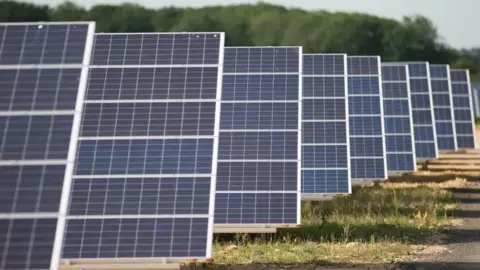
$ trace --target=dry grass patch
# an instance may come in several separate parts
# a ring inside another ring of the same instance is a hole
[[[409,182],[408,180],[403,182],[386,182],[379,184],[386,188],[394,188],[399,189],[425,187],[433,189],[444,189],[457,188],[474,186],[479,184],[467,181],[465,178],[457,178],[449,180],[442,182],[424,182],[426,183],[418,182]]]
[[[214,249],[214,263],[227,264],[320,264],[337,263],[352,264],[359,263],[366,264],[385,263],[422,250],[425,246],[434,244],[433,238],[441,229],[454,223],[450,213],[457,208],[456,202],[447,188],[467,185],[465,180],[456,179],[440,184],[388,183],[354,187],[353,194],[345,197],[336,197],[330,201],[310,202],[302,202],[302,227],[293,229],[279,229],[276,234],[221,234],[215,236]]]
[[[275,243],[251,244],[244,246],[239,246],[224,244],[218,244],[214,245],[214,262],[220,264],[244,264],[267,263],[290,264],[303,263],[307,264],[314,263],[334,263],[369,264],[389,262],[401,256],[404,256],[420,250],[419,247],[398,243],[380,243],[370,244],[362,243],[334,244],[310,242],[298,243],[294,245],[287,243],[273,242]]]

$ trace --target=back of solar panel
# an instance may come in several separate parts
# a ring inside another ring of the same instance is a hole
[[[302,121],[303,125],[302,154],[302,200],[313,200],[320,199],[326,195],[351,194],[350,157],[350,147],[348,117],[347,58],[346,54],[303,54],[303,116]]]
[[[347,60],[348,80],[348,101],[349,105],[348,110],[349,114],[348,116],[350,128],[351,170],[351,178],[356,181],[373,180],[379,179],[382,180],[387,178],[387,166],[385,144],[382,94],[381,71],[380,56],[348,56]]]
[[[183,262],[190,259],[206,259],[211,257],[213,226],[213,205],[215,185],[218,133],[219,105],[223,57],[224,33],[137,33],[133,34],[96,34],[82,115],[78,133],[78,147],[72,179],[64,191],[67,202],[67,214],[63,236],[62,260],[79,260],[110,259],[115,263],[134,262],[169,262]]]
[[[241,231],[247,227],[274,227],[297,226],[300,222],[300,188],[301,100],[302,82],[301,76],[302,64],[302,47],[226,47],[225,52],[221,109],[217,183],[215,207],[215,225],[217,232],[227,228],[230,232]]]
[[[2,94],[0,101],[0,127],[1,131],[0,166],[0,269],[58,269],[59,246],[55,236],[62,229],[65,213],[65,198],[61,196],[64,183],[70,179],[73,163],[76,128],[80,115],[85,84],[88,74],[88,67],[95,26],[94,22],[83,22],[67,23],[57,22],[55,23],[22,23],[0,24],[0,87]]]
[[[458,149],[476,148],[477,146],[475,131],[476,133],[473,107],[470,77],[469,70],[461,69],[451,69],[450,72],[452,97],[453,101],[454,119],[455,129]]]

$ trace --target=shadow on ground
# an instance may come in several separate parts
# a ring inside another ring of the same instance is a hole
[[[465,262],[453,263],[423,262],[419,263],[396,263],[374,264],[334,264],[326,262],[311,262],[313,263],[297,264],[249,264],[227,265],[192,266],[182,269],[199,270],[209,269],[214,270],[271,270],[275,269],[290,270],[318,270],[325,269],[332,270],[339,269],[337,270],[356,269],[373,269],[396,270],[441,270],[480,269],[480,263],[463,263]]]
[[[470,182],[480,182],[480,178],[479,175],[473,175],[469,172],[457,172],[445,174],[441,173],[421,174],[415,175],[417,174],[406,174],[398,176],[389,177],[388,182],[396,183],[397,182],[420,183],[440,183],[448,181],[454,179],[459,178],[463,178]]]

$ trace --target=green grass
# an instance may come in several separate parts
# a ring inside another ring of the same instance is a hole
[[[293,229],[279,229],[276,234],[221,234],[215,236],[214,247],[214,262],[219,263],[234,264],[257,263],[312,263],[325,262],[357,263],[361,261],[365,263],[376,263],[381,262],[405,255],[415,249],[415,245],[425,243],[428,237],[437,232],[451,216],[455,203],[451,193],[442,189],[423,186],[407,188],[394,188],[381,185],[355,187],[352,195],[344,197],[336,197],[332,201],[308,202],[302,202],[302,227]]]

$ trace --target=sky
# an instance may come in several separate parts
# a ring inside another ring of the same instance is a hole
[[[456,48],[480,47],[480,35],[477,30],[480,19],[480,0],[367,0],[268,0],[269,3],[283,5],[289,7],[298,7],[307,10],[318,10],[339,11],[368,13],[374,15],[396,19],[400,19],[405,16],[419,14],[431,19],[437,27],[440,34],[448,44]],[[132,2],[151,8],[160,8],[165,6],[192,7],[199,7],[207,5],[222,5],[246,3],[255,3],[255,0],[141,0],[131,1]],[[130,2],[126,0],[73,0],[72,2],[88,7],[97,4],[117,4],[125,2]],[[63,0],[27,0],[28,2],[53,5],[63,2]]]

